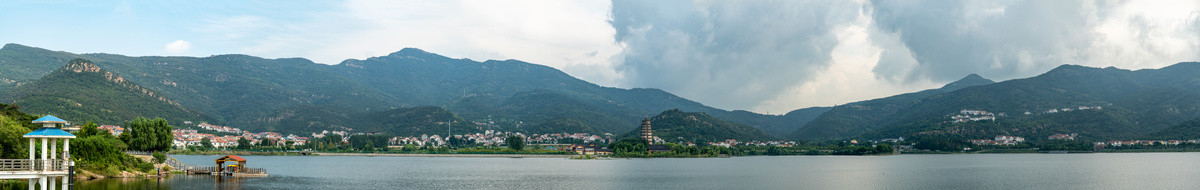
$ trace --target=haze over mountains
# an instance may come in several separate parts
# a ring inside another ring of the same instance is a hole
[[[624,134],[637,127],[641,118],[650,118],[664,126],[663,137],[711,140],[722,138],[823,140],[943,134],[967,136],[1010,135],[1038,136],[1056,133],[1080,133],[1084,138],[1099,139],[1141,138],[1183,133],[1156,130],[1198,131],[1183,122],[1200,118],[1200,63],[1181,63],[1161,69],[1129,70],[1064,65],[1040,76],[997,83],[974,74],[939,88],[835,106],[798,109],[783,115],[766,115],[743,111],[728,111],[711,107],[656,89],[622,89],[599,86],[576,78],[550,67],[513,60],[476,61],[450,58],[409,47],[386,56],[344,61],[337,65],[322,65],[300,58],[268,59],[244,55],[219,55],[207,57],[132,57],[110,54],[72,54],[7,43],[0,51],[0,101],[16,103],[32,114],[53,114],[77,122],[88,120],[109,124],[121,124],[132,117],[143,116],[223,124],[250,130],[302,134],[323,130],[346,130],[356,132],[382,132],[395,135],[441,134],[449,128],[456,133],[473,132],[491,129],[534,133],[575,132]],[[949,122],[950,116],[962,110],[980,110],[1003,114],[994,120],[961,123]],[[1051,109],[1093,107],[1104,109],[1045,113]],[[82,66],[100,72],[66,72]],[[74,101],[78,111],[63,111]],[[119,76],[123,82],[115,82],[110,76]],[[1196,137],[1200,132],[1180,135]]]

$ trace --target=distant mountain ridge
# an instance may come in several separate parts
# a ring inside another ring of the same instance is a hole
[[[805,139],[832,139],[854,137],[882,127],[889,117],[896,114],[904,108],[920,102],[926,98],[940,94],[946,93],[973,86],[993,84],[995,82],[975,74],[971,74],[961,79],[943,86],[941,88],[897,95],[883,98],[850,103],[834,107],[830,110],[821,114],[810,122],[792,133],[789,137]]]
[[[68,116],[116,124],[148,112],[177,121],[186,120],[225,124],[249,130],[302,134],[322,130],[346,130],[354,132],[400,134],[455,132],[475,132],[485,130],[519,131],[529,133],[578,132],[622,134],[637,126],[639,119],[664,112],[696,113],[714,119],[706,123],[734,130],[721,133],[740,135],[676,136],[687,138],[727,137],[761,139],[796,138],[808,140],[891,137],[933,133],[977,137],[1006,134],[1035,137],[1053,133],[1079,133],[1082,139],[1154,138],[1192,129],[1183,123],[1200,117],[1200,63],[1185,62],[1158,69],[1131,70],[1064,65],[1036,77],[995,82],[973,74],[939,88],[834,106],[798,109],[783,115],[766,115],[740,110],[726,111],[691,101],[658,89],[624,89],[605,87],[583,81],[550,67],[513,60],[479,62],[466,59],[454,59],[409,47],[386,56],[344,61],[337,65],[322,65],[300,58],[266,59],[245,55],[220,55],[205,57],[132,57],[110,54],[76,54],[12,44],[0,48],[0,101],[18,103],[24,111],[36,114],[66,112]],[[948,123],[948,116],[964,109],[1008,114],[992,122]],[[104,92],[101,96],[84,96],[72,91],[42,91],[38,89],[69,89],[85,87]],[[1103,109],[1044,114],[1045,110],[1093,106]],[[77,57],[93,61],[88,65],[64,64]],[[71,111],[61,106],[76,103],[88,109]],[[140,106],[106,106],[101,102],[117,102]],[[71,98],[46,98],[67,95]]]
[[[635,126],[641,117],[670,109],[703,112],[731,121],[788,131],[800,126],[815,114],[774,116],[745,112],[732,112],[709,107],[657,89],[623,89],[604,87],[586,82],[549,67],[513,60],[476,62],[468,59],[453,59],[409,47],[388,55],[360,60],[347,60],[337,65],[323,65],[299,58],[267,59],[244,55],[218,55],[206,57],[130,57],[112,54],[71,54],[8,43],[0,52],[0,63],[17,63],[0,66],[0,73],[17,73],[6,79],[14,82],[0,84],[0,90],[47,75],[48,65],[61,66],[63,59],[77,57],[92,60],[99,66],[167,97],[182,106],[212,115],[211,123],[222,123],[251,130],[301,133],[313,129],[377,129],[373,127],[353,127],[344,120],[350,116],[367,115],[381,111],[420,106],[434,106],[443,107],[469,121],[495,123],[494,129],[533,132],[541,132],[545,127],[532,127],[546,122],[573,123],[602,132],[619,133],[629,126]],[[300,127],[297,118],[306,121]]]
[[[166,117],[175,122],[186,120],[201,120],[210,119],[207,115],[191,110],[153,90],[148,89],[129,81],[118,75],[107,71],[87,60],[75,58],[59,69],[38,80],[23,84],[5,92],[3,96],[15,100],[14,104],[22,106],[25,112],[40,114],[55,114],[59,117],[77,122],[93,121],[97,122],[118,124],[137,117]]]
[[[1081,139],[1096,140],[1124,140],[1142,138],[1155,138],[1155,132],[1200,117],[1200,63],[1184,62],[1158,69],[1127,70],[1114,68],[1096,68],[1073,65],[1063,65],[1035,77],[1011,80],[993,84],[972,86],[953,91],[930,96],[900,109],[893,114],[876,120],[872,125],[879,127],[859,135],[850,135],[841,137],[876,138],[930,134],[955,135],[974,138],[983,138],[996,135],[1014,135],[1039,138],[1058,133],[1079,133]],[[1005,114],[994,121],[955,123],[948,122],[948,115],[955,114],[961,110],[979,110]]]

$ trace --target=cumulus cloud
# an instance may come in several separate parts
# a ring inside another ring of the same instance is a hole
[[[169,53],[176,54],[186,52],[191,49],[191,45],[189,42],[182,40],[178,40],[173,42],[172,42],[165,45],[165,51]]]
[[[1125,68],[1159,67],[1182,61],[1196,60],[1198,49],[1196,43],[1199,32],[1196,27],[1198,8],[1195,2],[1131,1],[1113,3],[1085,1],[1032,1],[872,1],[869,7],[877,26],[887,33],[898,35],[904,46],[918,60],[914,72],[897,72],[889,67],[876,67],[876,73],[899,78],[930,77],[939,81],[951,80],[971,72],[1003,79],[1033,76],[1062,64],[1074,64],[1094,66],[1115,66]]]
[[[604,85],[614,86],[620,75],[612,68],[609,59],[621,49],[612,39],[615,32],[608,24],[609,2],[601,0],[573,1],[538,0],[510,1],[484,1],[472,0],[450,1],[410,1],[353,0],[325,5],[320,9],[299,15],[266,11],[249,11],[238,14],[215,16],[195,30],[216,35],[219,41],[234,42],[245,53],[270,57],[305,57],[324,64],[337,64],[348,58],[362,59],[375,56],[383,56],[407,47],[417,48],[451,57],[479,60],[492,59],[515,59],[562,69],[575,76]]]
[[[415,1],[351,0],[292,3],[197,3],[181,6],[117,8],[112,18],[140,18],[122,26],[88,19],[95,16],[64,19],[113,27],[94,34],[135,36],[111,40],[148,42],[134,46],[149,54],[241,53],[267,57],[305,57],[324,64],[336,64],[345,59],[386,55],[405,47],[414,47],[456,58],[485,59],[515,59],[551,66],[593,83],[626,88],[659,88],[717,108],[779,113],[810,106],[828,106],[933,88],[975,72],[996,81],[1034,76],[1062,64],[1135,69],[1161,67],[1178,62],[1200,60],[1200,1],[1049,1],[1027,0],[997,1],[768,1],[664,0],[660,1],[598,0],[574,1],[534,0],[498,1],[461,0],[445,1]],[[188,41],[178,40],[159,50],[156,43],[178,39],[205,42],[193,49]],[[51,39],[22,37],[18,35],[0,35],[15,39]],[[195,13],[172,20],[180,12]]]
[[[1194,61],[1200,58],[1200,6],[1191,1],[957,1],[789,1],[721,2],[699,1],[619,1],[614,1],[611,24],[617,30],[616,39],[625,48],[614,59],[617,71],[628,86],[661,88],[715,107],[779,113],[808,106],[827,106],[933,88],[973,73],[998,80],[1035,76],[1063,63],[1103,67],[1112,66],[1132,69],[1161,67],[1183,61]]]
[[[784,91],[787,86],[814,79],[813,74],[828,66],[833,48],[839,43],[832,30],[853,20],[858,12],[857,3],[846,1],[757,1],[752,3],[724,1],[619,1],[613,1],[612,25],[617,31],[615,38],[625,47],[616,60],[618,71],[622,72],[629,86],[661,88],[699,102],[722,108],[747,109]]]

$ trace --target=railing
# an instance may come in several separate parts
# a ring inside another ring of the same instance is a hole
[[[0,159],[0,171],[28,171],[32,169],[33,160],[25,159]]]
[[[66,161],[62,159],[38,159],[34,160],[26,159],[0,159],[0,171],[67,171]]]
[[[256,174],[261,173],[265,173],[265,170],[261,168],[228,168],[226,169],[237,170],[235,171],[231,171],[227,170],[221,172],[230,173],[252,173]],[[203,172],[201,173],[210,172],[216,172],[217,168],[212,166],[199,166],[195,167],[191,167],[188,169],[194,172]]]
[[[239,172],[238,170],[238,173],[249,173],[258,174],[265,173],[265,170],[261,168],[241,168]]]
[[[165,163],[173,169],[171,170],[177,170],[181,171],[191,169],[192,169],[196,166],[185,164],[172,157],[168,157]]]
[[[127,150],[122,152],[132,155],[152,155],[152,152],[146,151],[139,151],[131,150]]]
[[[193,170],[200,171],[214,172],[216,171],[216,167],[210,166],[201,166],[197,167],[192,167]]]

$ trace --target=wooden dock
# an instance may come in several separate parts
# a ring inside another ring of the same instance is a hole
[[[188,175],[212,175],[223,176],[246,177],[267,177],[268,175],[263,168],[240,168],[236,171],[220,171],[216,166],[199,166],[184,164],[173,158],[168,157],[166,164]]]

